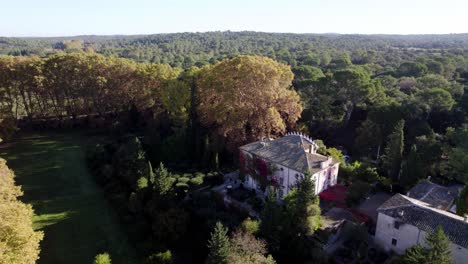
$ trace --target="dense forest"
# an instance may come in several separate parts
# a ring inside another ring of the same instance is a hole
[[[228,32],[185,33],[126,36],[90,36],[43,38],[0,38],[0,54],[9,55],[32,55],[45,56],[58,52],[93,51],[107,56],[128,58],[140,62],[165,63],[175,67],[187,68],[193,66],[201,66],[213,63],[222,59],[239,55],[259,55],[266,56],[293,66],[304,64],[311,65],[328,65],[331,59],[335,59],[344,54],[349,54],[353,62],[357,64],[375,63],[383,67],[387,66],[396,67],[403,61],[411,59],[419,54],[428,52],[436,53],[449,51],[456,54],[462,55],[468,45],[468,34],[436,35],[368,35],[308,34],[267,33],[255,32]]]
[[[217,171],[237,166],[237,147],[265,136],[276,137],[288,131],[299,131],[320,139],[321,151],[344,162],[343,154],[351,157],[340,168],[340,180],[350,188],[347,201],[351,207],[364,198],[374,184],[389,192],[405,192],[420,180],[432,175],[432,180],[441,184],[455,183],[468,184],[468,34],[419,36],[282,34],[247,32],[211,32],[150,35],[146,36],[88,36],[68,38],[0,38],[0,81],[0,137],[9,141],[19,129],[48,130],[86,128],[100,129],[113,138],[112,143],[101,145],[90,151],[90,166],[100,183],[119,201],[139,235],[152,230],[151,237],[141,242],[144,253],[161,251],[152,258],[164,258],[174,250],[177,259],[185,259],[189,253],[200,264],[206,256],[213,263],[222,263],[227,258],[235,258],[234,263],[246,263],[243,244],[256,245],[256,251],[250,253],[252,258],[260,258],[262,263],[273,263],[272,257],[282,264],[285,260],[326,262],[327,258],[307,238],[315,231],[320,210],[317,206],[316,196],[303,199],[298,195],[314,188],[304,181],[282,207],[269,200],[263,206],[261,222],[239,219],[240,214],[224,211],[215,204],[216,198],[209,194],[195,196],[189,203],[184,195],[205,182],[214,186],[219,179]],[[186,252],[191,236],[203,241],[202,245],[193,245],[191,253]],[[226,252],[222,244],[237,244],[238,252]],[[458,208],[460,216],[467,212],[465,200],[460,199]],[[296,237],[293,247],[287,242]],[[260,225],[252,230],[245,226]],[[229,234],[226,228],[236,231]]]

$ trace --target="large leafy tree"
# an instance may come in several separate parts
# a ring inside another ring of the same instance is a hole
[[[447,158],[441,164],[440,168],[443,176],[451,179],[455,179],[460,182],[466,184],[468,183],[468,128],[462,128],[458,129],[448,128],[446,134],[447,144],[444,149],[444,154]]]
[[[404,111],[401,105],[393,100],[386,102],[381,102],[372,106],[372,108],[369,112],[366,119],[357,130],[358,134],[355,142],[358,149],[367,156],[371,156],[370,150],[376,150],[376,158],[378,159],[382,151],[381,147],[384,143],[385,138],[392,132],[394,127],[400,119],[401,120],[404,116]]]
[[[271,255],[265,256],[267,254],[267,250],[266,243],[262,240],[256,238],[251,234],[246,232],[240,231],[236,231],[232,236],[230,240],[230,253],[228,257],[228,263],[233,264],[272,264],[276,263]]]
[[[235,146],[240,143],[256,139],[260,137],[284,133],[287,127],[293,125],[299,118],[302,108],[298,94],[290,88],[293,75],[289,66],[274,61],[268,58],[259,56],[240,56],[235,58],[224,60],[211,67],[204,68],[198,83],[199,115],[202,124],[214,130],[218,135],[226,137],[231,146]]]
[[[134,189],[137,189],[137,181],[141,178],[147,178],[148,166],[146,158],[146,154],[141,144],[140,140],[136,136],[128,139],[125,143],[120,146],[116,154],[113,159],[113,163],[119,177],[123,180],[130,186]]]
[[[419,77],[425,74],[428,70],[426,65],[422,63],[416,62],[404,62],[398,67],[397,71],[397,75],[400,76],[415,77]]]
[[[420,92],[416,95],[419,102],[422,107],[426,113],[426,119],[430,118],[432,112],[442,112],[451,110],[455,102],[449,92],[441,88],[434,88]]]
[[[333,78],[333,86],[336,93],[335,95],[338,100],[341,101],[345,110],[344,122],[344,126],[347,125],[356,106],[364,104],[367,101],[372,99],[376,93],[375,86],[370,77],[370,75],[367,71],[360,67],[351,67],[346,69],[340,70],[334,73]]]
[[[377,91],[376,86],[369,73],[363,67],[353,66],[339,70],[332,74],[328,72],[325,77],[309,82],[305,87],[301,87],[301,94],[305,101],[306,111],[302,118],[312,124],[318,121],[327,126],[336,126],[341,125],[346,127],[356,106],[365,106],[367,102],[373,101]]]
[[[13,172],[6,166],[6,161],[0,158],[0,263],[9,264],[35,264],[40,255],[39,243],[44,235],[40,232],[34,232],[32,225],[33,210],[31,206],[23,203],[17,198],[23,194],[20,187],[15,185]]]

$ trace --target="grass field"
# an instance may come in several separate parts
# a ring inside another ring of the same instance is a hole
[[[97,139],[79,134],[74,134],[34,135],[28,135],[15,142],[0,147],[0,156],[6,159],[9,167],[15,171],[17,184],[21,184],[24,192],[22,200],[33,205],[36,215],[34,219],[35,229],[44,231],[45,235],[44,239],[41,243],[41,251],[39,264],[72,263],[83,264],[92,263],[94,256],[105,251],[111,254],[113,264],[124,263],[138,263],[135,252],[118,221],[118,217],[107,202],[100,188],[95,183],[86,167],[85,158],[85,148]]]

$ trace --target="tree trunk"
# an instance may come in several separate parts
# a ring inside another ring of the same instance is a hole
[[[347,127],[349,123],[351,116],[355,107],[355,105],[354,104],[350,104],[345,108],[347,109],[346,112],[343,124],[343,127]]]

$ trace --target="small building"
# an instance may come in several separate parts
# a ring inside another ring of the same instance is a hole
[[[273,186],[277,189],[277,193],[280,199],[287,194],[295,187],[297,183],[306,173],[310,174],[315,183],[315,194],[318,194],[329,187],[337,184],[337,178],[339,167],[339,162],[329,157],[317,153],[318,145],[308,137],[298,133],[289,133],[283,137],[275,139],[264,138],[260,140],[240,147],[239,155],[240,171],[244,178],[244,186],[250,189],[264,191],[266,186]]]
[[[433,233],[440,225],[451,242],[451,250],[454,263],[458,264],[465,263],[468,258],[468,219],[444,210],[438,209],[438,205],[431,204],[400,194],[396,194],[378,208],[378,217],[375,238],[375,242],[386,251],[392,251],[398,254],[403,254],[407,248],[418,244],[426,247],[425,240],[427,235]],[[445,208],[449,205],[444,202]],[[409,191],[414,195],[416,193]],[[424,195],[420,197],[424,199]]]

